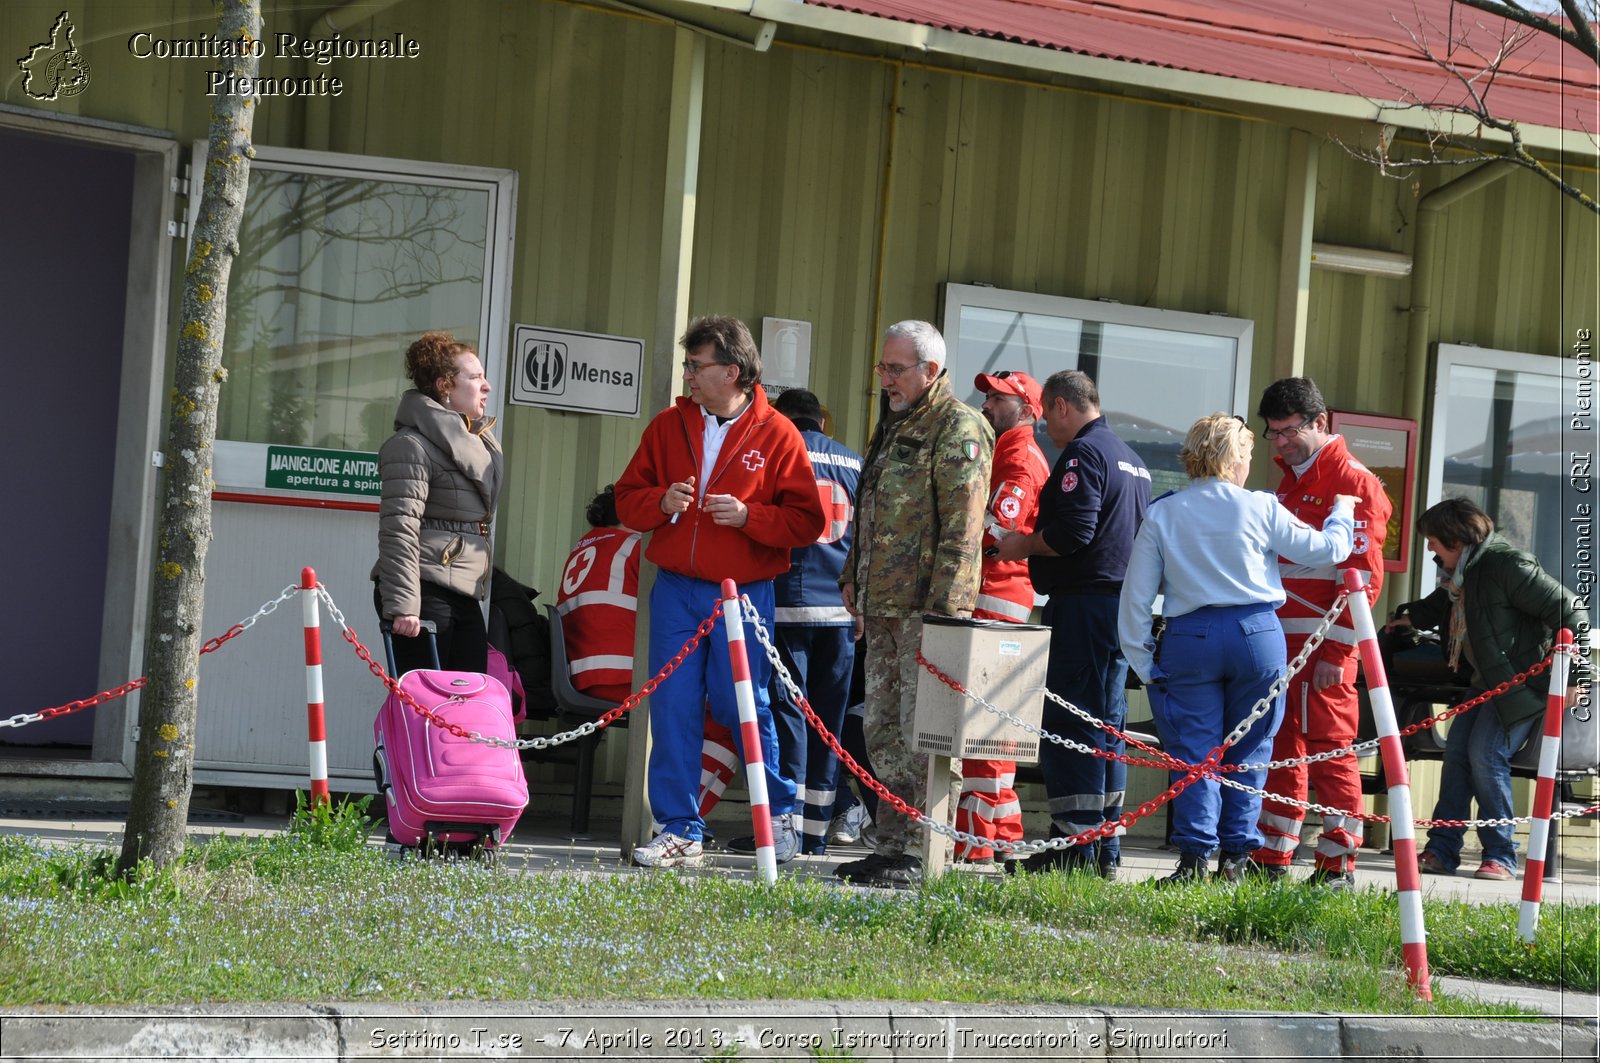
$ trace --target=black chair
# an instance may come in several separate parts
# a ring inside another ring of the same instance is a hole
[[[559,719],[563,726],[594,719],[616,707],[616,703],[593,697],[577,690],[572,683],[561,618],[553,605],[545,604],[550,623],[552,691],[560,711]],[[576,833],[586,833],[588,829],[596,753],[605,729],[578,739],[571,758],[576,768],[571,828]],[[625,726],[628,718],[625,714],[607,728]]]

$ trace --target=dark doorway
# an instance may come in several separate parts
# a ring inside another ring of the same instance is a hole
[[[130,152],[0,130],[0,156],[12,161],[0,170],[0,202],[7,203],[0,271],[14,402],[12,415],[0,419],[0,451],[8,457],[6,504],[12,511],[0,522],[0,557],[7,558],[6,646],[9,712],[35,712],[97,691],[103,604],[105,598],[133,204],[134,158]],[[95,709],[67,717],[0,731],[0,745],[90,747]]]

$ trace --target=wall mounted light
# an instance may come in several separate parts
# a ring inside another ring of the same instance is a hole
[[[1412,258],[1408,255],[1394,252],[1314,242],[1311,249],[1311,266],[1315,268],[1365,275],[1391,277],[1406,277],[1412,272]]]

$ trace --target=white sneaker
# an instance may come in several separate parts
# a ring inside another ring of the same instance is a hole
[[[772,818],[775,855],[775,862],[781,864],[792,861],[799,852],[799,839],[795,826],[793,813]]]
[[[671,833],[661,833],[647,845],[636,847],[632,852],[631,861],[635,866],[650,867],[697,867],[704,863],[704,850],[699,841],[684,838]]]
[[[865,805],[857,803],[844,812],[832,817],[828,832],[828,840],[829,844],[850,845],[857,843],[861,838],[863,830],[871,821]]]

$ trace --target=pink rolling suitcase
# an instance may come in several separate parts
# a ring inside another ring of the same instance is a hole
[[[528,803],[528,792],[519,750],[472,741],[431,723],[396,694],[388,695],[374,722],[374,770],[380,793],[384,794],[390,833],[402,846],[431,849],[495,849],[507,838]],[[478,673],[417,668],[400,678],[400,687],[440,719],[488,738],[516,740],[510,695],[497,679]],[[391,674],[395,670],[393,645],[388,623],[383,630]]]

